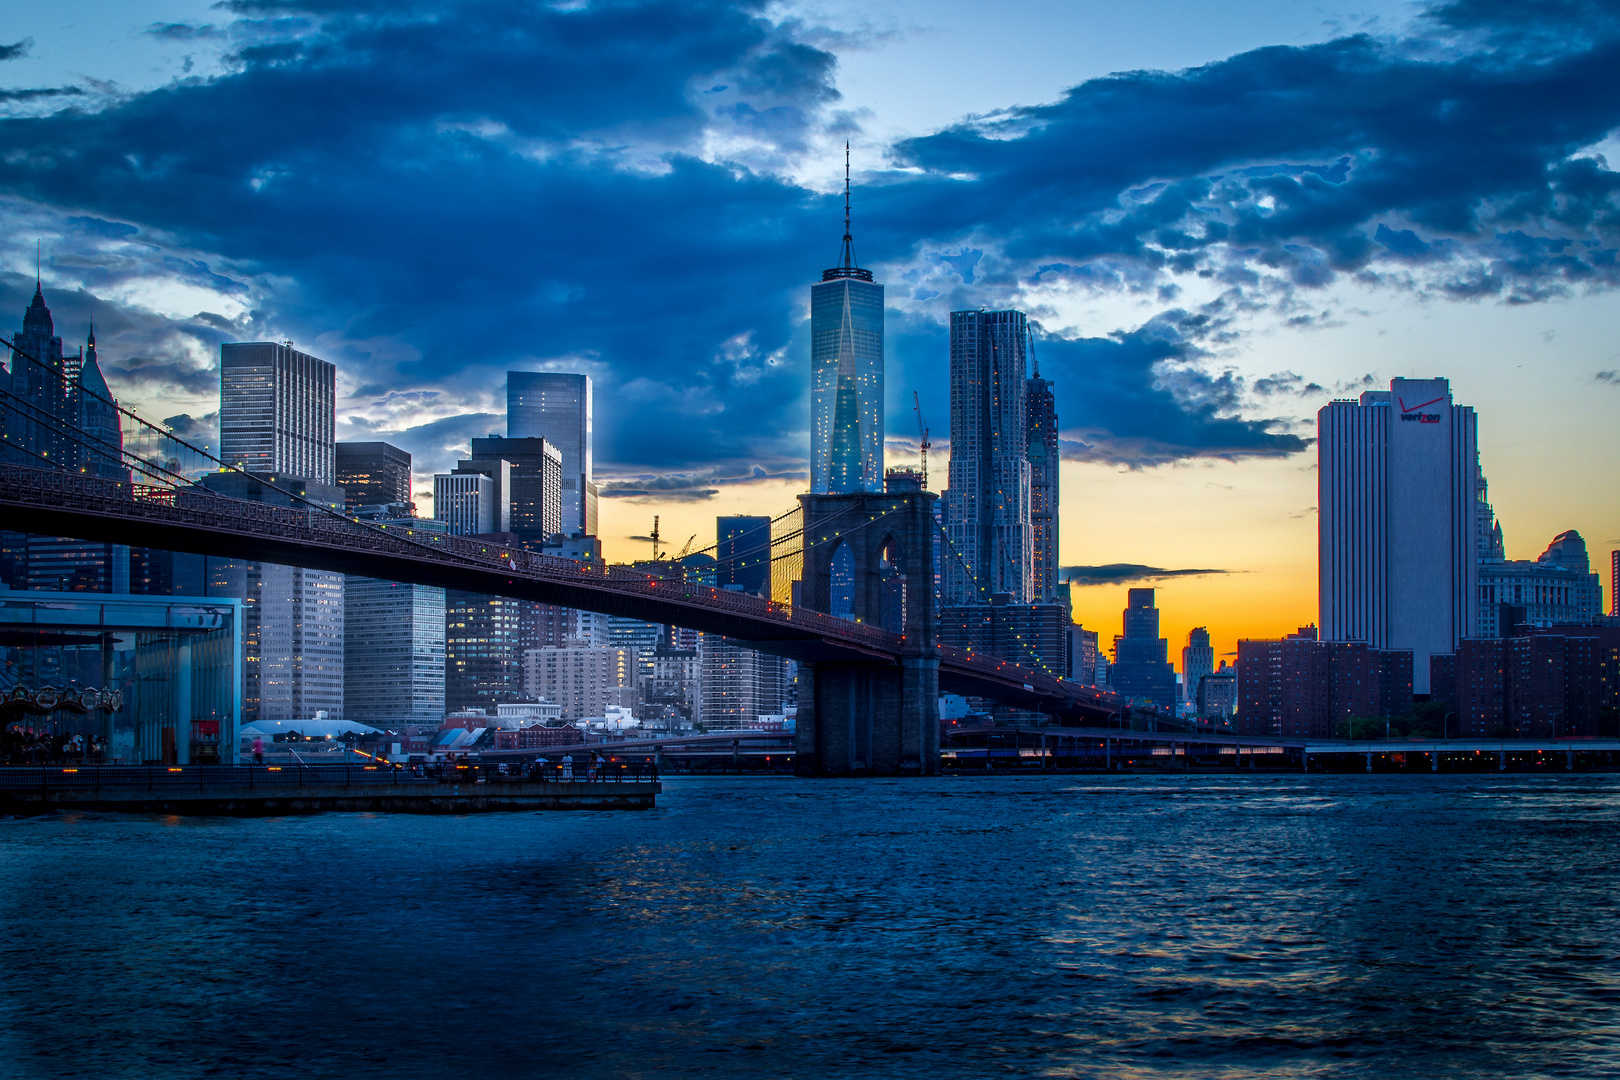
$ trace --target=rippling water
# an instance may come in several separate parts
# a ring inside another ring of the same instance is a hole
[[[72,814],[0,822],[0,1075],[9,1077],[876,1076],[1281,1077],[1620,1076],[1620,777],[1009,777],[861,782],[672,778],[656,812],[423,817],[334,814],[264,821]]]

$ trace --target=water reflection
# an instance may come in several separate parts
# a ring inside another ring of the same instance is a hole
[[[85,815],[0,822],[0,900],[10,915],[0,930],[0,1056],[19,1075],[443,1076],[451,1070],[494,1076],[1451,1076],[1596,1075],[1613,1066],[1620,994],[1612,952],[1620,777],[946,778],[934,781],[673,780],[658,811],[446,818],[334,815],[274,820],[191,819],[178,830],[159,818]]]

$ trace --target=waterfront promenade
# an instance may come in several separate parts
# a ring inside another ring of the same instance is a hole
[[[67,809],[185,814],[277,815],[334,810],[440,814],[535,810],[651,809],[662,789],[655,769],[637,765],[613,765],[588,778],[583,767],[566,780],[556,766],[523,772],[490,765],[453,767],[419,774],[407,768],[352,764],[348,765],[45,766],[0,766],[0,814],[27,814]]]

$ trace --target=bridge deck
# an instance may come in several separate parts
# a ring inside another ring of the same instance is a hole
[[[726,635],[759,650],[809,662],[897,663],[901,656],[936,656],[940,662],[940,686],[947,691],[994,698],[1025,708],[1106,716],[1117,712],[1123,703],[1117,695],[977,653],[908,641],[901,635],[798,606],[619,567],[590,565],[481,541],[360,522],[317,509],[235,499],[200,488],[177,490],[18,465],[0,465],[0,508],[13,529],[231,558],[250,559],[543,602]]]

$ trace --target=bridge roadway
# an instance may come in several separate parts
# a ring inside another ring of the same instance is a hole
[[[234,559],[249,559],[541,602],[721,634],[764,652],[808,662],[895,662],[908,650],[902,635],[801,607],[614,566],[595,566],[471,539],[355,521],[327,511],[235,499],[200,488],[175,490],[46,469],[0,464],[0,512],[10,529]],[[989,698],[1032,711],[1100,719],[1118,713],[1124,702],[1112,692],[1054,677],[982,654],[937,645],[940,691]]]

